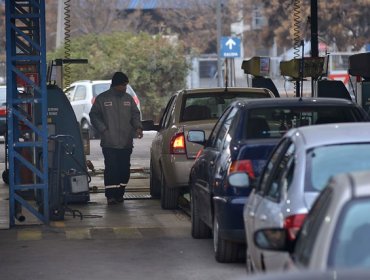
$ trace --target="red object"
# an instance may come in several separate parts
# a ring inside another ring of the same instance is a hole
[[[170,154],[185,154],[186,152],[185,137],[183,132],[179,133],[178,133],[173,136],[170,143]]]
[[[238,160],[232,162],[229,168],[229,174],[234,172],[241,171],[245,171],[251,179],[255,179],[255,173],[254,175],[253,165],[251,160]]]
[[[298,232],[302,225],[307,214],[298,214],[290,216],[289,216],[285,219],[284,224],[284,228],[287,230],[288,234],[288,238],[291,240],[295,240],[297,232]]]

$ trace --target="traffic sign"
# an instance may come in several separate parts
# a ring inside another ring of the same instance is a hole
[[[222,37],[221,40],[221,57],[226,58],[231,58],[240,57],[241,55],[241,39],[236,37]]]

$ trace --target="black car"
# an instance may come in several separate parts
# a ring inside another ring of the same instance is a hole
[[[348,100],[332,98],[282,98],[278,99],[260,99],[235,101],[226,109],[216,124],[207,140],[203,131],[190,130],[188,134],[188,140],[205,146],[198,154],[190,173],[189,182],[191,197],[191,205],[192,237],[197,238],[204,238],[211,237],[213,232],[215,259],[220,262],[234,262],[240,260],[245,250],[245,233],[243,219],[243,208],[251,189],[229,187],[226,179],[228,174],[237,171],[247,172],[252,182],[257,180],[271,151],[284,133],[291,128],[322,123],[328,123],[370,121],[367,113],[358,105]]]

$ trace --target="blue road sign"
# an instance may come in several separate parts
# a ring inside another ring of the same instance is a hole
[[[231,58],[240,57],[241,55],[241,39],[236,37],[221,37],[221,57],[226,58]]]

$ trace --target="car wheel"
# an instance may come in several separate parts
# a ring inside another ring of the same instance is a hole
[[[197,239],[204,238],[209,238],[212,236],[211,233],[211,229],[200,219],[199,214],[198,203],[196,197],[195,197],[193,189],[191,189],[191,229],[192,237]]]
[[[161,194],[160,183],[161,183],[156,177],[154,173],[153,164],[151,160],[150,163],[150,194],[152,198],[160,198]]]
[[[225,263],[236,262],[239,260],[238,256],[239,248],[238,244],[221,238],[219,232],[219,224],[216,217],[214,218],[213,233],[214,249],[215,257],[218,262]]]
[[[5,184],[9,184],[9,170],[7,169],[3,171],[2,176],[3,181]]]
[[[178,206],[178,202],[179,190],[176,188],[170,188],[166,183],[163,172],[162,171],[161,178],[161,207],[164,209],[176,209]]]
[[[246,251],[246,268],[247,274],[253,274],[254,272],[253,266],[251,261],[251,257],[247,246]]]

